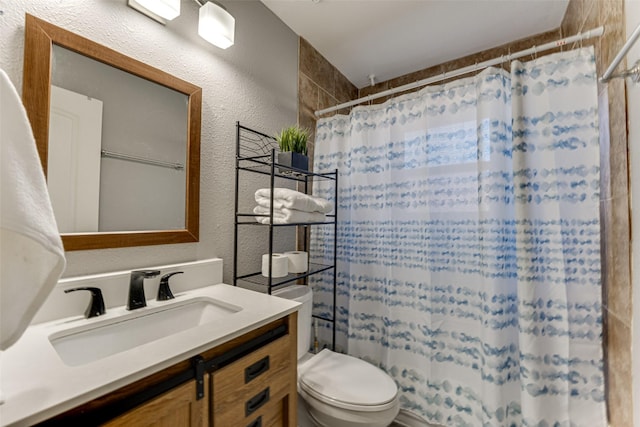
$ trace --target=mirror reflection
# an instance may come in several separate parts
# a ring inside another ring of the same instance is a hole
[[[46,174],[56,216],[61,229],[65,251],[195,242],[199,240],[199,183],[202,88],[26,13],[23,86],[22,97],[33,131],[43,169]]]
[[[188,96],[181,93],[79,54],[54,44],[52,63],[48,163],[48,183],[59,228],[63,233],[177,229],[185,227],[185,173],[188,108]]]

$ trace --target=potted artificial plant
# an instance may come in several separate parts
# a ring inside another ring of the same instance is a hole
[[[307,143],[309,132],[307,129],[295,125],[283,129],[275,138],[279,145],[280,149],[277,159],[278,164],[289,167],[306,171],[308,170]]]

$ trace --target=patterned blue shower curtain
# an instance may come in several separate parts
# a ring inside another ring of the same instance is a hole
[[[401,406],[433,423],[448,426],[606,426],[603,377],[599,200],[599,142],[596,73],[592,47],[547,56],[527,63],[512,62],[511,72],[490,68],[478,75],[389,100],[385,104],[355,108],[349,116],[339,115],[318,121],[314,164],[315,170],[339,169],[338,301],[340,314],[338,347],[385,369],[399,385]],[[330,287],[325,280],[315,282],[316,310],[328,312]],[[331,233],[314,233],[311,247],[323,250],[331,260]],[[314,193],[332,198],[331,185],[315,184]]]

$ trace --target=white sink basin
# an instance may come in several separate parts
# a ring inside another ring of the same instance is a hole
[[[156,340],[200,326],[210,322],[223,319],[242,310],[240,307],[210,298],[200,297],[181,301],[167,302],[152,308],[148,307],[132,311],[125,311],[125,314],[102,320],[91,319],[81,321],[91,323],[54,333],[49,336],[49,340],[64,363],[70,366],[78,366],[116,354]]]

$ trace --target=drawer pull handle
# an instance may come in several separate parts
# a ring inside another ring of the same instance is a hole
[[[249,427],[262,427],[262,415],[255,420],[246,426]]]
[[[245,385],[263,373],[269,370],[270,364],[269,356],[266,356],[245,369]]]
[[[245,417],[249,416],[258,409],[269,401],[270,395],[270,391],[268,387],[262,391],[252,398],[248,400],[245,404]]]

